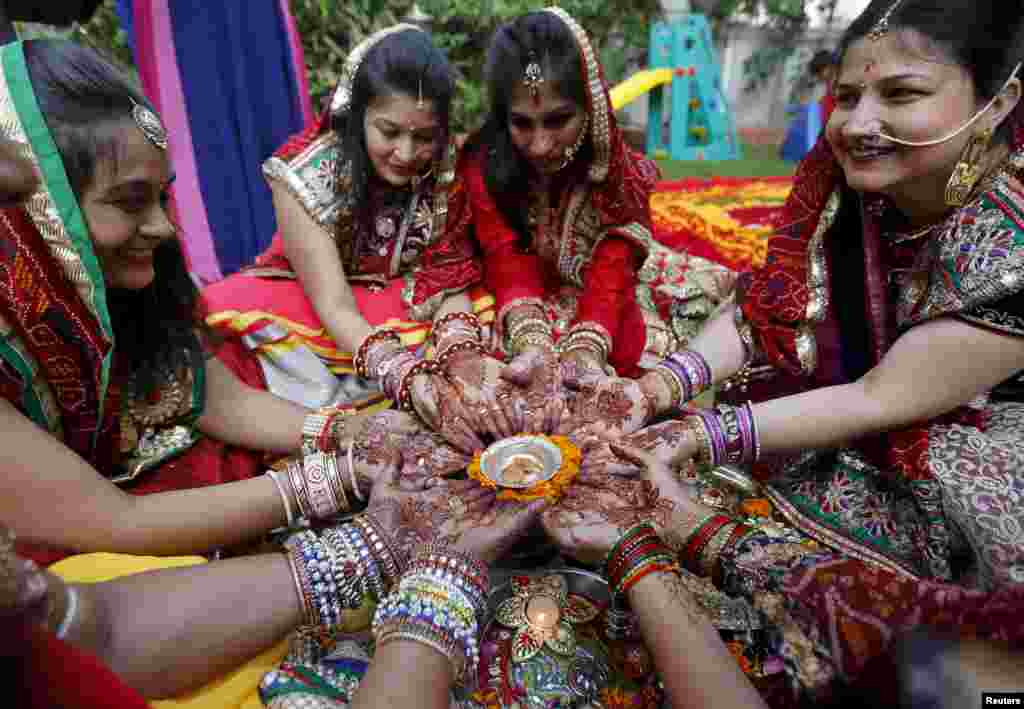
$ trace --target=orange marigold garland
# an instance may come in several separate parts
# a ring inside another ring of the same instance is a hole
[[[562,496],[578,475],[582,458],[581,451],[566,436],[546,436],[545,438],[558,447],[562,455],[561,467],[552,478],[525,489],[502,489],[496,497],[501,500],[531,501],[541,499],[557,502]],[[481,467],[481,454],[477,453],[467,469],[469,477],[477,481],[485,487],[492,489],[500,487],[484,473]]]

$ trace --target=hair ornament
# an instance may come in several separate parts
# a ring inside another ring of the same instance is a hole
[[[867,35],[870,40],[874,41],[878,41],[888,34],[889,30],[889,20],[894,11],[902,4],[902,0],[895,0],[878,21],[870,30]]]
[[[146,106],[139,103],[132,99],[132,116],[137,125],[149,141],[161,150],[166,151],[168,147],[168,140],[166,131],[158,115],[152,110]]]

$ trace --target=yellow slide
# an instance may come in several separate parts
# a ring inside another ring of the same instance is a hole
[[[614,87],[610,91],[612,106],[616,111],[656,87],[671,82],[673,77],[673,70],[668,68],[642,70],[638,72]]]

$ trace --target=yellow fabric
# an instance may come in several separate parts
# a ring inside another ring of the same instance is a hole
[[[192,693],[175,699],[150,702],[151,706],[169,709],[263,709],[256,689],[264,674],[279,665],[287,652],[287,641],[282,641],[225,676]],[[163,558],[104,553],[95,553],[70,557],[50,566],[49,570],[71,583],[96,583],[151,570],[183,567],[206,563],[202,557],[173,557]]]

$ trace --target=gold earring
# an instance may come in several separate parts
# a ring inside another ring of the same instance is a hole
[[[964,148],[958,161],[953,170],[945,190],[945,200],[947,205],[954,207],[959,207],[965,204],[981,176],[980,162],[988,147],[993,135],[991,129],[986,129],[972,136]]]

